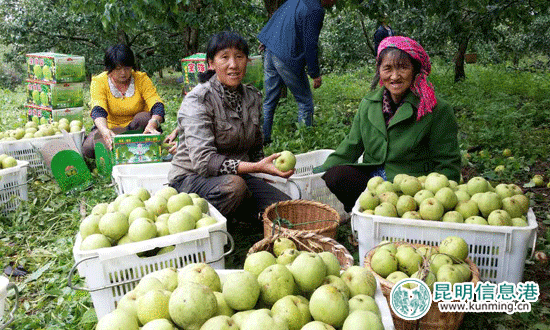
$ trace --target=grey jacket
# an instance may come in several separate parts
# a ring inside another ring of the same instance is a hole
[[[202,84],[197,85],[183,100],[177,115],[179,138],[179,144],[172,160],[168,179],[171,184],[183,175],[194,173],[205,177],[218,176],[221,164],[228,158],[249,161],[250,156],[263,148],[263,139],[261,129],[261,94],[254,86],[243,85],[242,119],[224,100],[224,89],[215,74],[210,80]]]

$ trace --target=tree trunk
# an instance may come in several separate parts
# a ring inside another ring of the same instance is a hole
[[[117,42],[121,44],[125,44],[126,45],[131,46],[130,43],[129,37],[125,31],[121,29],[117,31]]]
[[[190,29],[189,34],[189,51],[192,53],[196,53],[198,50],[198,42],[199,30],[196,28],[188,28]]]
[[[469,38],[465,38],[460,41],[460,42],[458,51],[455,60],[455,74],[454,81],[457,82],[462,81],[466,79],[465,72],[464,63],[465,53],[467,49]]]
[[[369,35],[366,29],[363,19],[363,15],[358,10],[358,18],[361,24],[363,34],[366,40],[366,44],[367,44],[371,52],[376,59],[377,53],[376,55],[376,50],[374,49],[374,45],[371,43],[372,39]]]

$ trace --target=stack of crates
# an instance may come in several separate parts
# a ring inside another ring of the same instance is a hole
[[[46,52],[36,53],[26,54],[27,70],[27,104],[26,104],[28,119],[44,123],[48,122],[51,119],[57,121],[62,118],[66,118],[70,121],[75,120],[82,120],[84,100],[83,97],[83,88],[85,77],[85,60],[83,56],[70,55]]]

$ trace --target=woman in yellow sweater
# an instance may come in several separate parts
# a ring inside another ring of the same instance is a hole
[[[106,71],[92,78],[90,89],[92,110],[91,116],[95,124],[90,133],[83,142],[83,153],[86,157],[95,158],[94,148],[95,142],[101,141],[110,149],[112,145],[112,136],[128,130],[141,130],[145,133],[158,134],[165,115],[164,105],[151,80],[144,72],[136,71],[134,54],[128,45],[118,44],[108,48],[105,54],[104,61]]]

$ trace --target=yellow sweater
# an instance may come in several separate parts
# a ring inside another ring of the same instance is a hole
[[[115,97],[111,92],[109,85],[107,72],[103,72],[98,75],[93,77],[90,88],[91,100],[91,107],[100,106],[108,112],[107,121],[109,128],[120,127],[126,127],[137,113],[144,111],[150,111],[153,105],[158,102],[162,103],[162,99],[157,94],[156,89],[151,80],[145,72],[133,71],[132,75],[134,79],[135,89],[135,93],[130,97]]]

